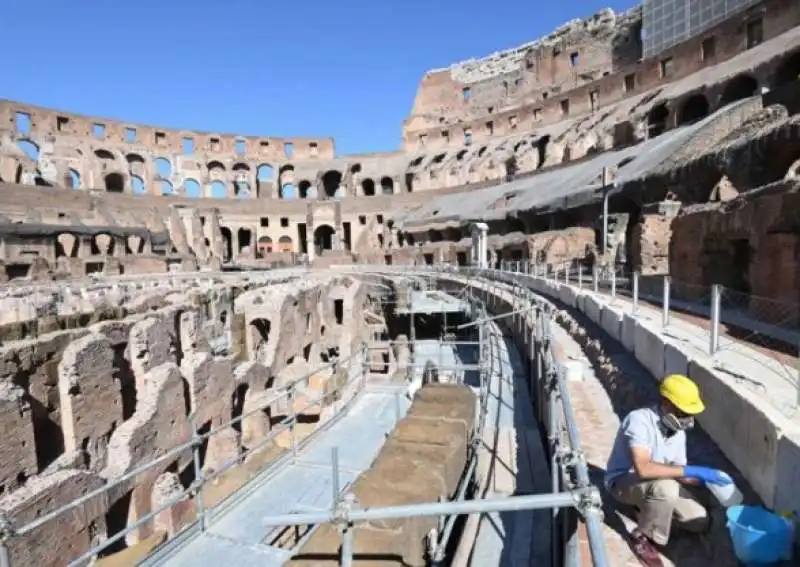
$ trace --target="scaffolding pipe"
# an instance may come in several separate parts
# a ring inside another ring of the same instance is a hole
[[[339,523],[350,523],[448,515],[458,515],[476,513],[505,512],[513,512],[577,506],[582,497],[597,495],[597,490],[594,486],[567,492],[549,494],[519,495],[478,500],[467,500],[460,502],[425,503],[385,507],[357,508],[347,511],[342,510],[333,514],[329,511],[295,514],[284,514],[261,518],[258,525],[265,528],[272,527],[321,524],[334,522]]]

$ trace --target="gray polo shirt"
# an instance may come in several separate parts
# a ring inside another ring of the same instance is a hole
[[[621,477],[633,472],[633,464],[630,453],[630,447],[640,447],[649,449],[651,461],[662,464],[686,465],[686,437],[685,432],[679,431],[668,437],[664,434],[660,425],[660,415],[656,405],[635,410],[629,413],[623,420],[618,431],[607,465],[604,480],[606,487],[610,487],[613,482]]]

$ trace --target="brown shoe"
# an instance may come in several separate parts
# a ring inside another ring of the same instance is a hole
[[[659,551],[655,546],[645,535],[640,532],[635,532],[632,536],[632,551],[645,567],[664,567]]]

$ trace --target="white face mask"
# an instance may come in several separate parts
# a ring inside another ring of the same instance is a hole
[[[662,415],[661,422],[668,431],[675,432],[688,430],[694,427],[694,419],[692,416],[682,417],[678,417],[672,413],[667,413]]]

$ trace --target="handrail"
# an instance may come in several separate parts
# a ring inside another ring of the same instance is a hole
[[[176,458],[190,449],[194,450],[195,481],[163,505],[143,516],[100,544],[92,548],[69,565],[77,564],[92,557],[126,535],[136,530],[144,523],[188,497],[196,497],[208,481],[216,478],[240,462],[240,458],[229,460],[219,470],[208,476],[201,475],[198,449],[204,441],[285,398],[289,400],[291,413],[278,423],[256,447],[261,447],[288,429],[294,430],[298,413],[323,403],[325,399],[344,390],[358,380],[365,382],[366,344],[362,344],[360,348],[348,357],[327,362],[286,384],[276,388],[277,394],[248,412],[235,417],[203,433],[197,433],[194,411],[189,417],[193,432],[191,440],[177,445],[163,454],[117,477],[103,485],[56,509],[16,529],[4,512],[0,511],[0,567],[11,567],[7,544],[10,537],[22,537],[78,507],[158,465]],[[349,365],[357,357],[361,357],[361,374],[350,378],[337,388],[310,401],[301,410],[294,410],[291,404],[296,388],[316,373],[345,364]],[[296,448],[294,433],[291,440],[293,453]],[[198,502],[198,517],[203,514],[202,505]]]
[[[535,313],[534,345],[540,356],[541,373],[537,373],[535,386],[543,393],[535,401],[540,405],[539,412],[551,419],[543,421],[551,441],[552,470],[555,478],[551,493],[476,500],[462,500],[460,486],[455,501],[364,509],[357,507],[352,493],[336,499],[332,510],[295,514],[283,514],[259,519],[261,525],[267,527],[332,523],[342,528],[341,562],[344,566],[352,563],[354,522],[422,516],[449,516],[431,559],[442,559],[441,543],[449,539],[455,515],[500,511],[516,511],[546,508],[561,510],[561,518],[569,518],[569,510],[577,510],[584,518],[594,566],[606,567],[608,563],[600,525],[600,502],[598,489],[590,484],[587,467],[580,448],[580,438],[571,401],[552,349],[550,322],[552,305],[532,293],[528,287],[500,270],[451,267],[367,267],[352,267],[354,271],[424,274],[427,270],[439,278],[446,273],[467,278],[462,291],[467,290],[472,298],[473,289],[484,289],[487,297],[499,298],[505,294],[513,299],[511,312],[489,319],[481,307],[481,334],[489,320],[511,316],[520,324],[519,313],[531,311]],[[0,567],[9,567],[7,537],[27,534],[65,513],[155,466],[192,449],[195,472],[195,482],[168,501],[76,559],[70,565],[84,562],[168,508],[188,497],[195,497],[198,511],[198,524],[203,531],[206,513],[200,495],[203,485],[239,462],[238,458],[225,463],[220,471],[204,477],[200,469],[199,449],[202,442],[248,417],[285,398],[292,400],[297,387],[321,370],[352,362],[358,353],[362,359],[360,376],[348,371],[348,379],[334,390],[308,403],[301,411],[320,404],[328,397],[346,389],[358,380],[366,382],[368,364],[367,345],[363,345],[358,351],[345,359],[331,361],[280,388],[277,394],[256,408],[203,433],[196,432],[194,412],[189,417],[193,432],[192,438],[151,461],[131,470],[103,486],[25,525],[15,532],[0,516]],[[288,429],[294,431],[297,413],[290,402],[290,414],[261,441],[262,445]],[[569,567],[573,567],[578,557],[574,535],[563,544]],[[482,366],[478,364],[481,374],[481,396],[488,399],[488,390]],[[464,474],[469,476],[474,468],[471,460]],[[291,441],[293,455],[297,449],[294,433]],[[479,342],[483,353],[485,336]]]

